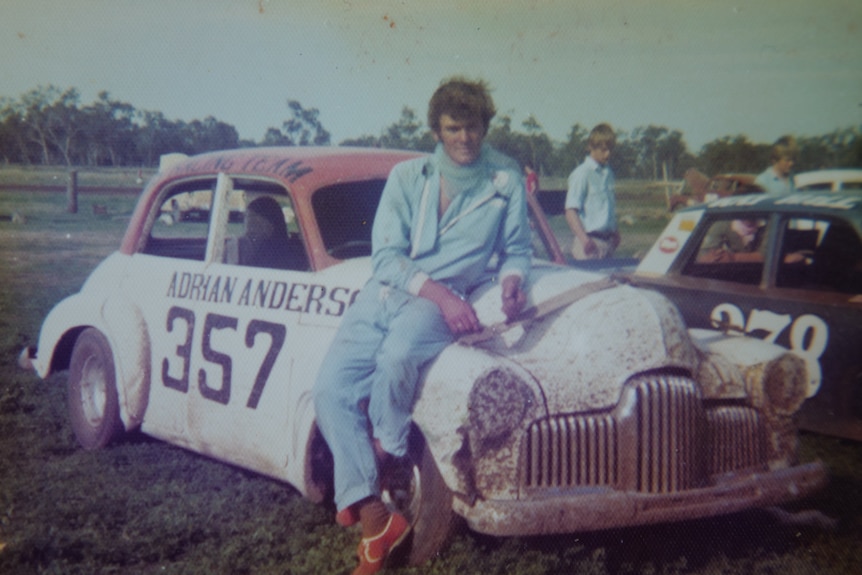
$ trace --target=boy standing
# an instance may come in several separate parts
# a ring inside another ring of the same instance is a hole
[[[768,193],[783,194],[789,194],[795,192],[795,188],[791,172],[798,153],[798,148],[795,140],[792,136],[786,135],[780,138],[773,144],[770,157],[772,165],[756,177],[755,183]]]
[[[565,207],[566,220],[574,236],[571,255],[577,260],[602,259],[612,256],[620,241],[620,237],[617,227],[615,207],[615,182],[613,173],[607,162],[615,145],[615,135],[611,126],[604,122],[594,127],[590,133],[588,143],[590,154],[569,176]]]

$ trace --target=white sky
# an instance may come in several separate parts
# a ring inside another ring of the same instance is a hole
[[[721,136],[744,134],[756,142],[770,143],[782,134],[819,135],[839,128],[862,125],[862,2],[855,0],[76,0],[3,0],[0,14],[0,95],[14,98],[42,84],[78,88],[86,105],[102,90],[142,110],[160,110],[170,119],[194,120],[211,115],[236,127],[243,138],[259,141],[268,127],[279,127],[289,116],[286,100],[296,99],[306,108],[317,108],[335,143],[347,138],[380,134],[408,105],[423,119],[428,99],[442,78],[458,73],[489,80],[499,113],[511,115],[515,129],[532,113],[551,137],[562,142],[576,122],[587,128],[603,120],[624,131],[651,124],[682,130],[691,151]]]

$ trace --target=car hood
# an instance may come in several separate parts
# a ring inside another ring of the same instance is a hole
[[[476,345],[517,363],[532,375],[544,393],[549,413],[575,412],[608,408],[618,403],[622,386],[632,375],[654,369],[673,367],[695,371],[699,356],[677,308],[663,296],[655,292],[614,283],[611,287],[593,292],[565,307]],[[594,282],[607,276],[563,267],[538,265],[531,270],[528,306],[541,303],[576,287]],[[505,319],[500,308],[500,286],[494,283],[483,286],[471,298],[483,325],[491,325]]]

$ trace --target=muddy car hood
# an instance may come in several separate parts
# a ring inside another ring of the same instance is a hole
[[[674,367],[694,371],[699,356],[677,308],[664,297],[654,292],[617,284],[610,288],[598,290],[563,308],[480,344],[485,350],[507,357],[530,373],[542,389],[550,413],[587,411],[612,407],[618,402],[622,386],[633,374],[661,368]],[[604,275],[540,264],[531,271],[529,305],[536,305],[575,287],[600,281]],[[483,324],[489,325],[505,320],[500,308],[500,289],[498,283],[482,287],[474,296],[473,303]]]

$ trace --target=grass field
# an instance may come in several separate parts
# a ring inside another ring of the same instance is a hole
[[[95,265],[119,245],[135,196],[81,196],[79,214],[66,214],[64,194],[5,191],[0,192],[0,433],[0,574],[311,574],[350,573],[358,533],[335,526],[332,509],[306,501],[285,484],[135,434],[101,452],[86,452],[77,447],[67,421],[63,372],[43,381],[16,366],[17,353],[27,344],[34,343],[42,320],[57,300],[77,290]],[[803,459],[821,458],[829,465],[833,479],[826,490],[797,509],[818,509],[839,521],[835,529],[783,523],[762,511],[709,520],[568,536],[500,539],[461,530],[448,550],[423,567],[391,570],[399,574],[588,574],[592,575],[749,574],[859,574],[862,566],[858,548],[862,535],[862,445],[808,434],[803,437]],[[621,213],[632,213],[635,221],[623,235],[633,239],[624,248],[634,253],[650,243],[665,219],[655,200],[639,201],[635,191],[620,198]],[[107,207],[107,215],[95,215],[88,206],[96,202]],[[18,212],[25,223],[13,223],[10,215]]]

